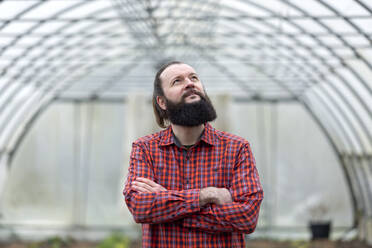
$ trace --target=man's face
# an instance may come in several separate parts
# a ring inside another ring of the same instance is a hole
[[[168,120],[174,124],[184,126],[197,126],[213,120],[217,117],[216,112],[210,100],[204,91],[201,83],[193,68],[185,64],[174,64],[165,69],[160,76],[164,93],[164,97],[158,96],[157,98],[157,102],[162,109],[166,111]]]
[[[189,103],[197,101],[201,99],[197,93],[205,95],[204,89],[202,84],[198,76],[195,71],[191,66],[184,64],[174,64],[165,69],[161,74],[160,77],[164,94],[167,99],[175,103],[180,103],[183,99],[185,103]],[[163,108],[161,104],[159,105]]]

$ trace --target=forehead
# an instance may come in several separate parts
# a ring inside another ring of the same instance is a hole
[[[192,73],[196,73],[194,69],[190,66],[186,64],[173,64],[166,68],[160,75],[160,77],[161,81],[166,82],[178,76],[186,76]]]

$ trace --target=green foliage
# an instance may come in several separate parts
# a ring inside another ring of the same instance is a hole
[[[128,248],[130,244],[130,239],[127,237],[119,233],[115,233],[105,239],[100,243],[98,244],[97,248]]]
[[[310,244],[309,242],[305,241],[292,241],[290,244],[290,248],[308,248]]]
[[[29,248],[65,248],[69,246],[71,244],[72,240],[70,239],[63,239],[59,237],[56,237],[58,236],[47,239],[46,241],[40,242],[34,242],[29,244],[28,247]]]

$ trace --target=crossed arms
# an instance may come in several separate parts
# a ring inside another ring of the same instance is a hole
[[[248,144],[245,144],[241,149],[238,160],[234,168],[234,173],[230,189],[223,188],[209,187],[199,189],[169,190],[154,181],[155,181],[152,167],[144,147],[135,143],[132,150],[129,172],[124,192],[126,202],[136,222],[153,224],[171,222],[182,219],[182,222],[185,227],[195,228],[209,232],[239,232],[250,233],[254,231],[257,223],[259,210],[263,195],[257,172],[251,152]]]

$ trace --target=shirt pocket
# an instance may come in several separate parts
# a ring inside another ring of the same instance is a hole
[[[223,161],[216,161],[216,162],[213,166],[213,181],[214,187],[223,188],[230,188],[231,186],[232,172],[233,166],[230,164]]]
[[[162,155],[154,165],[154,174],[155,182],[161,185],[167,189],[170,190],[179,190],[183,188],[179,179],[180,178],[179,171],[179,167],[177,163],[176,159],[169,157],[162,157]]]

